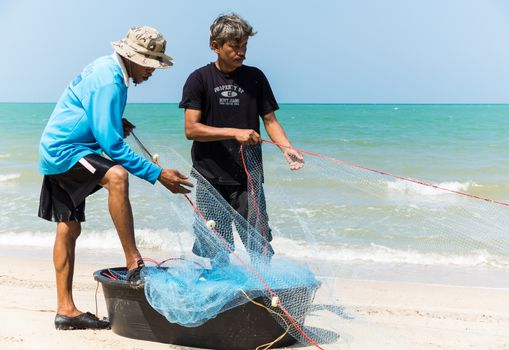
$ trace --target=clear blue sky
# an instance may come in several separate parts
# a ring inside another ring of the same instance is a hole
[[[287,0],[228,1],[224,0],[154,0],[150,1],[76,0],[0,0],[0,102],[55,102],[65,87],[84,66],[95,58],[112,52],[110,42],[123,37],[130,26],[137,25],[150,25],[160,30],[168,40],[167,51],[175,60],[175,66],[169,70],[159,71],[146,83],[129,89],[129,102],[179,102],[183,82],[193,70],[216,59],[208,46],[208,27],[218,14],[234,10],[248,20],[259,33],[249,41],[247,64],[261,68],[267,75],[279,102],[354,103],[509,103],[509,0],[315,0],[311,1]]]

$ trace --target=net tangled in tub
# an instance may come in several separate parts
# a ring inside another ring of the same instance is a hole
[[[248,214],[244,217],[234,210],[216,190],[197,172],[193,170],[191,176],[195,183],[195,190],[189,199],[193,209],[190,231],[193,235],[193,244],[192,251],[196,257],[201,257],[201,261],[189,258],[174,260],[164,268],[153,267],[145,268],[142,274],[145,285],[145,294],[151,306],[166,317],[170,322],[189,327],[198,326],[215,317],[220,313],[243,304],[256,300],[274,313],[284,329],[297,339],[301,337],[303,342],[315,342],[304,328],[304,320],[310,309],[316,290],[320,287],[320,283],[305,262],[299,262],[280,256],[275,256],[271,243],[272,238],[267,216],[265,200],[262,185],[262,171],[259,146],[244,150],[245,170],[249,174],[248,185]]]

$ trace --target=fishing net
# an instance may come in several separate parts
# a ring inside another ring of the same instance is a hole
[[[194,208],[194,214],[191,231],[194,235],[193,252],[196,256],[208,258],[208,264],[198,264],[195,259],[179,259],[166,268],[149,268],[143,270],[146,297],[152,307],[165,316],[170,322],[189,327],[198,326],[215,317],[220,313],[258,298],[269,309],[274,310],[278,315],[287,314],[280,319],[285,329],[297,336],[295,328],[302,325],[315,293],[320,285],[313,272],[302,262],[292,261],[283,257],[274,257],[264,195],[262,188],[262,175],[259,158],[260,151],[259,146],[246,152],[246,169],[249,174],[248,208],[247,215],[243,217],[229,205],[223,197],[195,169],[191,173],[191,178],[195,180],[196,190],[191,202]],[[235,245],[234,234],[239,238],[240,244]],[[295,326],[289,326],[293,321]]]
[[[458,271],[457,283],[462,284],[461,273],[489,268],[498,277],[507,273],[509,262],[508,209],[503,197],[497,202],[447,188],[447,184],[431,185],[305,151],[305,167],[298,171],[290,171],[277,146],[264,142],[262,163],[260,145],[241,148],[248,188],[248,210],[244,217],[230,207],[219,192],[194,170],[190,173],[196,189],[186,198],[172,204],[171,221],[180,221],[182,228],[174,238],[177,257],[160,266],[144,268],[143,273],[146,297],[150,304],[170,321],[188,327],[199,326],[221,313],[256,299],[272,314],[281,327],[301,343],[319,348],[337,348],[355,344],[357,349],[383,345],[385,338],[383,325],[378,324],[373,309],[364,305],[345,289],[345,280],[373,278],[377,273],[381,278],[398,279],[454,283],[454,268]],[[368,344],[358,334],[359,328],[372,330]],[[400,338],[392,340],[392,345],[415,344]],[[176,159],[169,149],[165,157]],[[448,274],[440,273],[446,265]]]

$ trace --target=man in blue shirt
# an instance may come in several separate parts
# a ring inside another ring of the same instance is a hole
[[[47,220],[57,222],[57,226],[53,257],[56,273],[57,295],[57,313],[54,324],[57,329],[100,329],[109,328],[109,323],[99,319],[93,314],[80,312],[73,302],[72,287],[76,240],[81,232],[81,222],[85,220],[85,198],[102,187],[107,188],[109,210],[124,251],[129,282],[139,283],[143,261],[135,243],[133,217],[128,194],[128,172],[152,183],[158,181],[174,193],[188,193],[192,185],[187,178],[176,170],[160,168],[132,151],[124,140],[135,126],[122,117],[126,103],[130,78],[136,85],[148,80],[156,68],[167,68],[172,65],[172,58],[164,54],[166,41],[158,31],[150,27],[135,27],[130,29],[125,38],[111,44],[115,51],[112,55],[99,58],[90,64],[71,82],[58,101],[41,138],[39,151],[40,157],[39,169],[44,176],[40,199],[39,216]],[[102,157],[103,152],[109,159]]]

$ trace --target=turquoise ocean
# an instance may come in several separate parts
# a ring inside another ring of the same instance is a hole
[[[454,194],[438,195],[431,189],[378,177],[387,192],[373,201],[368,190],[359,195],[344,189],[346,185],[363,190],[363,179],[373,182],[371,172],[354,167],[346,182],[343,170],[349,167],[322,158],[315,162],[306,154],[306,166],[316,166],[314,174],[303,172],[291,178],[279,177],[282,159],[273,151],[275,147],[267,144],[264,148],[267,198],[271,225],[274,229],[276,251],[295,259],[316,260],[343,265],[342,273],[345,277],[391,279],[505,287],[509,286],[509,232],[504,236],[505,219],[509,216],[509,207],[471,199],[459,205],[467,207],[466,214],[456,215],[458,203]],[[391,105],[282,104],[277,116],[295,147],[317,154],[450,189],[509,203],[509,105]],[[0,254],[49,257],[56,226],[37,217],[38,201],[42,177],[37,170],[39,138],[53,108],[54,104],[0,103]],[[178,233],[188,230],[181,197],[170,194],[158,185],[154,186],[131,176],[131,200],[134,212],[138,243],[144,255],[162,258],[176,254],[177,246],[187,245],[178,241]],[[124,116],[136,125],[136,134],[152,151],[161,155],[162,164],[189,173],[191,141],[186,140],[183,131],[183,111],[175,104],[128,104]],[[120,245],[108,213],[105,191],[101,191],[87,200],[87,218],[78,246],[88,258],[114,264],[122,264]],[[399,214],[393,209],[408,199],[408,193],[421,199],[420,204],[411,203]],[[423,228],[438,220],[451,229],[430,232]],[[320,248],[319,256],[309,251],[306,243],[314,239]],[[311,235],[285,234],[289,230],[296,233],[303,224]],[[489,227],[497,227],[496,238],[487,231]],[[479,206],[483,208],[481,220],[475,220]],[[467,235],[460,234],[463,226],[472,231]],[[479,221],[487,221],[487,230]],[[128,139],[136,151],[137,145]]]

